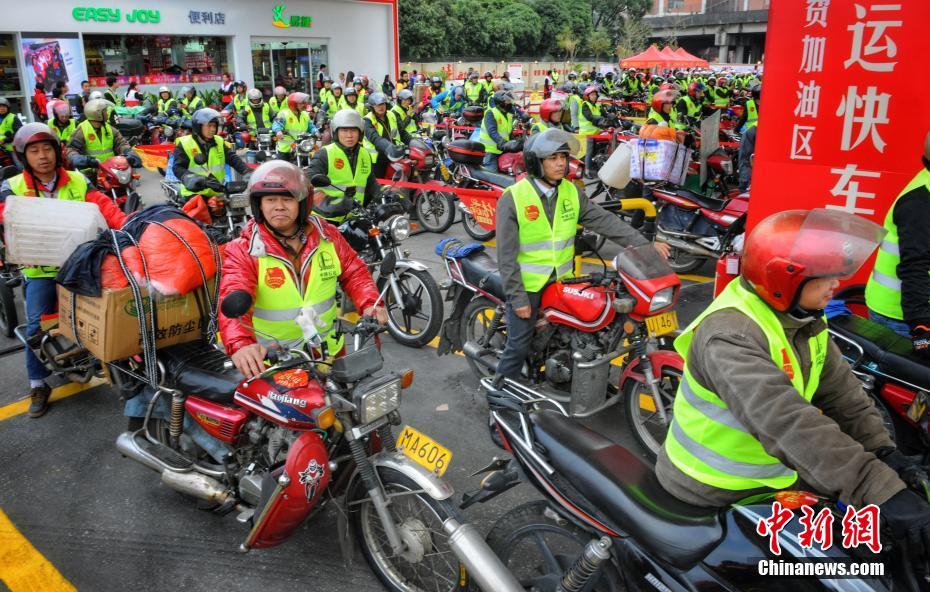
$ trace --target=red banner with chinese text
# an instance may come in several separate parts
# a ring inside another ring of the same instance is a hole
[[[770,4],[764,74],[749,212],[749,228],[770,214],[784,210],[823,207],[857,213],[880,224],[896,196],[920,169],[924,139],[930,128],[930,88],[927,77],[926,26],[930,21],[930,2],[918,0],[875,1],[783,0]],[[872,266],[865,265],[853,282],[863,284]]]

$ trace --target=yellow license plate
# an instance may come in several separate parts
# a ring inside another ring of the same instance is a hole
[[[654,336],[659,336],[667,334],[677,330],[679,326],[676,311],[672,311],[662,314],[646,318],[646,324],[649,335]]]
[[[429,437],[415,429],[405,425],[397,440],[396,447],[411,459],[430,471],[442,476],[450,464],[452,453]]]

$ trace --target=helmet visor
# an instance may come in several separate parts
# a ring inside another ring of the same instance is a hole
[[[530,138],[532,141],[529,148],[539,159],[544,159],[556,153],[567,153],[572,156],[576,155],[580,149],[580,144],[576,138],[571,134],[563,130],[557,129],[548,129]]]
[[[795,236],[785,236],[786,241],[794,239],[788,260],[803,266],[802,274],[806,277],[814,278],[825,277],[846,278],[856,273],[879,245],[887,231],[876,223],[861,217],[841,211],[819,208],[810,211]],[[780,229],[777,220],[770,229],[777,234]]]

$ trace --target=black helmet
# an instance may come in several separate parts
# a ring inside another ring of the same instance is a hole
[[[494,93],[492,97],[495,105],[495,107],[502,108],[508,103],[512,104],[515,100],[513,93],[507,90],[499,90]]]
[[[541,177],[543,173],[541,164],[544,159],[558,153],[564,153],[570,157],[578,152],[580,148],[579,142],[572,134],[556,128],[549,128],[537,134],[531,135],[524,147],[523,154],[527,173],[533,177]]]
[[[215,121],[217,125],[217,134],[222,128],[222,115],[217,111],[211,108],[203,108],[195,111],[191,119],[192,133],[199,138],[202,138],[202,126]]]
[[[753,99],[758,101],[760,99],[761,95],[761,84],[757,84],[752,87],[751,91],[751,95]]]

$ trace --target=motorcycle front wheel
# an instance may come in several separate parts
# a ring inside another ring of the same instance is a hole
[[[464,211],[463,214],[462,223],[465,231],[469,236],[478,241],[483,242],[493,239],[496,233],[496,230],[487,230],[476,221],[470,212]]]
[[[651,461],[655,462],[659,451],[664,443],[672,416],[673,403],[683,374],[677,369],[664,367],[659,385],[663,401],[657,402],[648,384],[631,379],[624,384],[622,394],[626,411],[626,418],[630,429],[641,448]],[[667,421],[663,421],[657,406],[662,403]]]
[[[449,229],[453,223],[455,218],[454,203],[454,194],[435,191],[417,191],[414,199],[417,219],[424,229],[434,233],[442,233]]]
[[[405,550],[397,555],[393,552],[376,509],[359,481],[350,494],[349,500],[353,523],[365,559],[386,588],[394,592],[450,592],[468,589],[468,576],[450,546],[442,523],[451,518],[462,521],[452,504],[447,500],[437,500],[430,497],[415,482],[399,471],[381,467],[378,474],[386,495],[391,501],[388,510],[405,544]]]
[[[581,554],[587,542],[596,537],[564,520],[550,509],[547,501],[535,501],[514,508],[497,521],[487,538],[489,546],[511,571],[526,590],[555,590],[564,573]],[[619,592],[624,589],[619,574],[611,561],[601,564],[599,574],[583,589],[589,592]]]
[[[442,295],[436,282],[428,272],[412,269],[407,269],[395,275],[402,301],[398,302],[388,278],[379,278],[379,289],[386,290],[384,298],[388,314],[388,329],[393,338],[405,346],[420,348],[427,344],[437,336],[443,320],[443,304]]]

